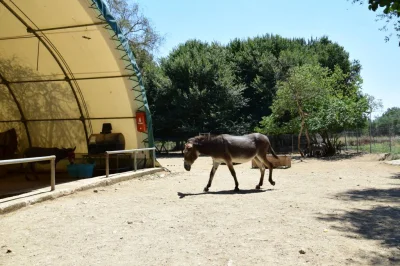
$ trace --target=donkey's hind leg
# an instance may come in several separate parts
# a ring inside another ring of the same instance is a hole
[[[259,183],[256,187],[256,189],[260,189],[263,184],[264,177],[265,173],[265,167],[263,163],[256,157],[255,156],[254,160],[259,168],[261,173],[261,175]]]
[[[268,180],[273,187],[275,185],[275,181],[273,181],[272,176],[273,167],[272,163],[267,160],[267,157],[265,153],[264,155],[258,156],[257,156],[260,161],[264,163],[263,164],[269,169],[269,178]]]
[[[232,176],[233,176],[235,184],[235,188],[234,191],[239,191],[239,186],[236,175],[233,165],[234,164],[230,161],[225,163],[227,164],[227,165],[230,171]]]
[[[217,169],[220,164],[220,163],[213,161],[213,166],[211,170],[209,180],[207,185],[204,189],[204,192],[208,192],[210,186],[211,186],[213,178]]]

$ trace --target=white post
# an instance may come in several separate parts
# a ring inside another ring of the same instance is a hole
[[[134,170],[137,171],[137,152],[134,152]]]
[[[44,161],[50,161],[51,169],[51,191],[55,190],[55,162],[56,156],[54,155],[49,155],[51,156],[33,157],[17,159],[0,160],[0,166],[3,165],[8,165],[22,163],[26,163]]]
[[[132,153],[134,153],[134,171],[137,171],[137,153],[141,151],[143,152],[152,150],[153,152],[153,167],[155,168],[156,163],[155,160],[155,151],[156,153],[155,147],[151,148],[134,149],[130,150],[122,150],[106,151],[106,155],[105,153],[106,159],[106,177],[110,176],[109,175],[109,155],[112,154],[119,154],[126,153],[124,154],[130,153],[132,157]]]
[[[53,159],[55,158],[51,159],[51,191],[54,191],[55,189],[55,159]]]
[[[153,149],[153,168],[155,168],[155,149]]]
[[[106,177],[110,176],[109,175],[109,155],[106,151]]]

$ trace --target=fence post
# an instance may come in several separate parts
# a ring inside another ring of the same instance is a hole
[[[55,189],[55,158],[53,158],[52,160],[51,158],[51,164],[50,162],[51,166],[51,191],[54,191]]]
[[[156,161],[155,153],[155,149],[153,149],[153,168],[155,168],[155,159]]]
[[[115,154],[116,156],[116,160],[117,158],[116,163],[116,173],[119,173],[119,154]]]
[[[390,126],[389,131],[389,148],[391,154],[392,152],[392,140],[391,135],[392,129]]]
[[[294,144],[293,146],[294,142],[294,136],[292,133],[292,155],[294,152]]]
[[[359,142],[358,135],[359,131],[358,133],[358,129],[357,127],[356,135],[357,149],[357,154],[359,151]]]
[[[137,152],[134,152],[134,170],[137,171]]]
[[[370,142],[369,140],[370,144],[370,153],[372,153],[372,149],[371,136],[372,125],[371,124],[371,116],[372,112],[370,112],[369,127],[369,138]]]
[[[110,176],[109,175],[109,155],[106,151],[106,177]]]

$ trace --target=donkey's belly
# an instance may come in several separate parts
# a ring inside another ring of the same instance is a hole
[[[245,163],[253,159],[255,157],[253,156],[249,157],[240,157],[232,158],[232,163],[239,163],[237,164]],[[216,162],[221,163],[225,163],[225,160],[221,158],[214,158],[213,160]]]
[[[245,163],[253,159],[255,157],[253,156],[249,157],[242,157],[232,158],[232,162],[235,163]]]

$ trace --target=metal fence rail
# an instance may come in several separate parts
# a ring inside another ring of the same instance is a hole
[[[114,154],[125,154],[129,153],[132,157],[132,154],[134,154],[134,170],[137,171],[137,152],[145,151],[149,151],[152,150],[153,152],[153,167],[155,167],[155,154],[156,148],[154,147],[152,148],[143,148],[139,149],[123,150],[110,151],[106,151],[106,177],[108,177],[110,168],[109,167],[109,155]]]
[[[51,169],[51,191],[55,190],[55,162],[56,156],[54,155],[50,155],[52,156],[36,157],[26,158],[18,159],[0,160],[0,166],[3,165],[9,165],[13,164],[26,163],[44,161],[50,161]]]

